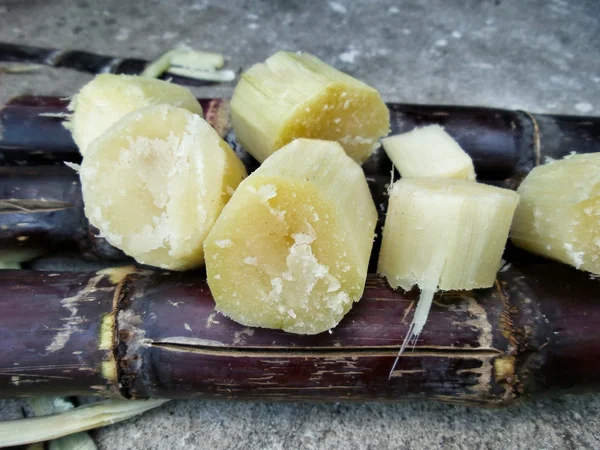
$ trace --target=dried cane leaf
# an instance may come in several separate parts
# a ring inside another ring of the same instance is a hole
[[[30,405],[36,416],[43,416],[60,413],[74,409],[75,405],[66,398],[58,397],[38,397],[30,400]],[[49,450],[93,450],[97,449],[95,442],[87,432],[79,432],[53,440],[48,443]]]
[[[140,401],[120,400],[108,400],[75,408],[65,412],[46,416],[7,421],[0,423],[0,446],[14,446],[55,439],[75,433],[109,425],[125,420],[157,407],[168,401],[163,399],[153,399]]]

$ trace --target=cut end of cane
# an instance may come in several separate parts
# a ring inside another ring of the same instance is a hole
[[[72,132],[73,138],[81,153],[85,155],[90,144],[112,125],[127,114],[139,109],[154,105],[165,104],[179,107],[202,116],[202,108],[193,94],[189,89],[163,81],[127,75],[102,74],[97,76],[77,93],[68,105],[68,109],[74,113],[63,125]]]
[[[343,151],[336,142],[298,140],[280,150],[241,184],[208,236],[205,246],[208,281],[219,311],[236,321],[245,325],[279,329],[298,334],[315,334],[334,328],[360,297],[364,288],[376,214],[362,170]]]
[[[431,125],[422,128],[418,128],[412,131],[382,139],[382,144],[385,151],[403,178],[453,178],[475,181],[475,174],[473,162],[469,155],[463,151],[456,141],[439,125]]]
[[[303,53],[278,52],[263,63],[255,65],[243,75],[232,96],[232,125],[242,146],[260,162],[285,145],[297,138],[310,138],[339,142],[350,157],[359,163],[364,162],[379,145],[379,139],[389,132],[389,112],[378,92],[373,88],[335,69],[311,55]]]
[[[81,166],[80,173],[86,216],[108,241],[141,263],[173,270],[184,270],[202,265],[204,259],[202,244],[224,205],[247,172],[232,150],[202,118],[184,109],[166,105],[160,105],[138,110],[124,117],[92,144]]]
[[[518,190],[522,200],[516,212],[510,233],[512,242],[516,245],[529,251],[570,265],[578,269],[600,275],[600,152],[582,155],[576,155],[535,168],[521,184]]]

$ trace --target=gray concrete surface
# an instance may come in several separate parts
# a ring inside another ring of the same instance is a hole
[[[566,114],[600,114],[600,4],[597,0],[465,1],[298,1],[186,1],[0,0],[0,40],[34,45],[76,48],[123,56],[154,57],[180,43],[228,55],[230,68],[244,68],[279,49],[306,50],[378,88],[386,100],[407,102],[473,104]],[[525,449],[600,448],[600,396],[562,396],[497,411],[421,402],[390,404],[284,404],[196,401],[176,401],[135,420],[98,430],[95,434],[101,449],[256,448],[266,449],[293,448],[419,449],[448,448]],[[24,93],[71,95],[89,79],[88,75],[70,71],[47,69],[33,75],[0,77],[0,101]],[[20,402],[4,401],[0,403],[0,417],[9,418],[20,415]],[[232,86],[196,89],[198,95],[230,95]]]

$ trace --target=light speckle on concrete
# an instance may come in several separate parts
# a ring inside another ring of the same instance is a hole
[[[347,9],[344,5],[338,2],[329,2],[329,5],[331,9],[337,13],[342,14],[346,14],[348,10]]]
[[[126,28],[120,28],[118,32],[115,37],[116,40],[119,41],[125,41],[129,38],[130,32],[130,30]]]
[[[325,2],[249,0],[241,6],[235,1],[150,0],[143,2],[77,0],[29,1],[5,0],[0,9],[0,41],[52,47],[83,49],[118,56],[134,56],[153,59],[180,44],[227,55],[229,68],[244,69],[281,49],[307,51],[378,88],[386,100],[413,103],[470,104],[568,114],[597,114],[600,103],[600,2],[593,0],[566,1],[562,0],[494,0],[372,1],[366,0]],[[497,411],[426,402],[332,404],[193,401],[174,401],[135,420],[98,430],[95,434],[100,449],[278,448],[334,449],[425,448],[545,449],[600,448],[600,396],[562,396]],[[72,95],[92,76],[68,70],[46,68],[37,73],[0,78],[0,103],[18,94]],[[193,89],[198,96],[230,96],[234,84]],[[82,267],[71,258],[53,257],[39,263],[38,267],[59,268]],[[19,418],[21,401],[0,401],[0,418]],[[99,263],[87,263],[88,268],[97,268]]]
[[[576,104],[575,105],[575,109],[579,112],[584,113],[588,113],[592,111],[593,109],[593,107],[590,103],[586,102],[580,102]]]
[[[341,54],[340,53],[339,59],[344,62],[347,63],[351,64],[355,63],[356,57],[360,55],[360,51],[357,50],[353,48],[352,48],[347,51]]]

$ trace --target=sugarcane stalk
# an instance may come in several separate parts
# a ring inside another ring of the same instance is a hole
[[[502,180],[512,176],[516,187],[525,174],[548,158],[558,159],[572,152],[585,153],[597,151],[597,144],[600,139],[600,119],[592,117],[534,114],[523,111],[513,111],[483,107],[418,105],[392,103],[387,105],[390,111],[391,135],[407,132],[417,127],[434,124],[441,125],[473,159],[478,178]],[[79,162],[81,157],[68,132],[62,125],[62,115],[66,114],[68,101],[53,97],[22,96],[12,99],[0,111],[0,129],[4,129],[0,136],[0,165],[31,164],[49,164],[61,161]],[[200,99],[207,121],[248,161],[254,160],[241,150],[229,125],[229,102],[224,99]],[[392,164],[380,148],[364,165],[365,173],[389,173]]]
[[[76,174],[71,170],[63,166],[41,166],[39,167],[0,167],[0,254],[22,256],[21,260],[26,259],[30,252],[34,257],[40,250],[49,251],[67,243],[76,242],[85,238],[85,218],[83,214],[80,186]]]
[[[106,73],[140,75],[151,62],[140,58],[123,58],[76,50],[64,50],[52,48],[45,48],[18,44],[0,43],[0,62],[23,63],[37,64],[60,68],[66,68],[94,74]],[[165,79],[172,79],[173,83],[195,86],[203,86],[215,84],[215,81],[201,80],[193,77],[183,76],[165,72],[159,77]]]
[[[516,189],[529,171],[549,158],[559,158],[575,150],[582,153],[596,151],[600,136],[600,119],[591,117],[535,115],[523,112],[459,106],[428,106],[389,104],[392,134],[396,134],[429,124],[440,124],[459,142],[464,150],[473,158],[479,179],[503,187]],[[0,184],[9,180],[13,190],[3,190],[0,199],[2,206],[15,199],[40,202],[57,201],[65,203],[64,208],[49,211],[46,204],[40,203],[42,211],[11,212],[0,216],[0,242],[7,248],[51,248],[53,243],[76,242],[88,258],[119,260],[125,258],[122,253],[97,236],[98,232],[81,219],[81,200],[78,186],[72,191],[63,190],[62,194],[51,194],[45,185],[46,176],[41,167],[24,181],[23,168],[9,167],[1,169]],[[19,97],[9,102],[0,112],[0,165],[58,164],[63,161],[80,162],[80,156],[68,132],[61,124],[68,101],[53,97]],[[257,162],[241,148],[229,126],[229,103],[223,99],[200,99],[206,119],[236,152],[250,173],[258,166]],[[392,166],[383,149],[379,149],[363,166],[380,215],[379,230],[387,207],[386,191]],[[65,169],[65,186],[69,183],[77,183],[73,173]],[[16,190],[23,180],[28,188],[21,187],[18,196]],[[15,225],[29,223],[28,228],[20,229]],[[379,249],[380,240],[374,243],[375,250]],[[52,183],[61,183],[54,175]],[[372,259],[371,270],[376,270]]]
[[[19,263],[55,250],[78,249],[85,259],[101,259],[111,261],[127,261],[128,259],[121,251],[108,244],[104,238],[98,236],[98,231],[90,225],[84,215],[79,178],[73,170],[65,166],[28,166],[24,167],[0,167],[0,259],[8,262]]]
[[[77,163],[81,162],[81,156],[69,132],[63,125],[64,120],[70,113],[67,108],[70,100],[66,98],[31,96],[23,96],[12,99],[0,109],[0,166],[7,165],[43,165],[60,164],[65,161]],[[223,138],[229,130],[229,102],[222,99],[199,99],[205,119],[218,133]]]
[[[369,275],[364,296],[332,332],[301,336],[266,329],[245,327],[215,312],[214,303],[202,272],[172,273],[128,267],[89,273],[8,271],[0,272],[0,327],[5,337],[0,353],[0,396],[96,394],[118,398],[201,398],[282,400],[375,400],[429,399],[483,405],[507,405],[535,395],[563,391],[597,392],[600,387],[600,305],[597,301],[600,283],[585,273],[557,263],[543,261],[511,250],[508,265],[499,273],[494,288],[469,291],[451,291],[435,297],[428,323],[412,351],[402,354],[389,379],[389,372],[412,318],[418,292],[393,291],[383,279]]]

